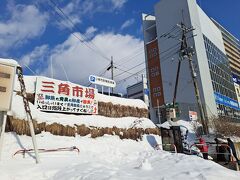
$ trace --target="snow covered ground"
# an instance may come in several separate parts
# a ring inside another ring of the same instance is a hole
[[[69,180],[84,179],[101,180],[106,179],[117,180],[119,179],[124,180],[128,179],[133,180],[137,180],[141,179],[146,180],[154,179],[169,180],[175,179],[180,180],[227,180],[239,180],[240,173],[235,171],[229,170],[213,162],[205,160],[195,156],[189,156],[181,154],[174,154],[159,150],[154,150],[153,146],[161,141],[160,137],[151,135],[144,136],[143,141],[121,140],[116,136],[105,136],[95,139],[88,137],[66,137],[54,136],[48,133],[44,133],[37,135],[37,140],[39,148],[44,148],[48,149],[62,147],[76,146],[80,149],[80,153],[72,152],[58,152],[40,153],[41,164],[36,164],[31,154],[23,158],[21,154],[18,154],[13,157],[14,152],[22,148],[32,148],[31,138],[26,136],[18,136],[13,133],[6,133],[2,161],[0,161],[0,180],[44,180],[48,179],[55,180]]]
[[[101,180],[105,179],[116,180],[150,180],[154,179],[167,180],[227,180],[240,180],[240,173],[235,171],[229,170],[211,161],[204,160],[200,157],[169,153],[161,150],[154,150],[154,146],[158,143],[161,143],[161,137],[153,135],[144,135],[142,141],[127,140],[127,139],[122,140],[117,136],[105,136],[94,139],[87,136],[83,137],[79,136],[73,137],[54,136],[49,133],[44,132],[36,136],[38,148],[51,149],[76,146],[80,149],[80,153],[72,152],[56,152],[40,153],[40,159],[41,163],[35,165],[34,154],[27,154],[24,159],[21,154],[13,155],[19,149],[27,149],[32,148],[32,144],[31,137],[17,135],[14,133],[5,133],[4,143],[2,155],[2,159],[0,162],[0,180],[85,180]],[[76,122],[88,125],[88,126],[109,127],[115,126],[125,128],[130,127],[137,120],[140,122],[137,124],[143,128],[156,127],[150,120],[131,117],[121,118],[110,118],[98,116],[79,116],[39,112],[31,103],[30,107],[33,114],[33,118],[39,122],[43,121],[48,123],[59,122],[65,125],[72,125]],[[25,119],[26,115],[23,109],[22,98],[15,94],[13,98],[12,109],[8,114],[21,119]],[[125,99],[113,98],[101,96],[99,99],[109,102],[127,104],[129,105],[130,101]],[[34,77],[30,77],[26,82],[28,92],[34,92]],[[132,105],[143,106],[136,101],[131,101]]]
[[[64,125],[68,125],[74,127],[74,124],[80,125],[83,124],[88,127],[92,126],[97,127],[108,127],[113,128],[111,127],[115,126],[119,128],[123,128],[140,127],[144,129],[149,128],[154,128],[156,127],[152,121],[146,118],[128,117],[117,118],[113,118],[96,115],[74,115],[68,114],[54,113],[50,113],[42,112],[36,108],[33,104],[29,103],[33,119],[37,121],[38,123],[45,122],[48,124],[51,124],[55,122]],[[25,111],[23,102],[22,97],[15,93],[13,94],[12,103],[12,110],[8,112],[8,115],[12,116],[15,118],[23,120],[27,120],[27,116]]]

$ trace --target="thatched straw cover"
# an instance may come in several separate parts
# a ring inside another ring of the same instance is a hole
[[[106,128],[100,127],[87,127],[84,125],[77,125],[76,123],[74,127],[72,127],[67,125],[67,126],[57,123],[50,124],[42,123],[38,123],[34,120],[33,122],[35,130],[35,133],[38,134],[42,132],[42,131],[47,132],[49,132],[54,135],[67,136],[73,136],[77,135],[84,136],[89,135],[93,138],[100,137],[106,134],[111,135],[116,135],[120,137],[122,139],[131,139],[136,140],[141,139],[143,134],[151,134],[160,135],[160,132],[158,128],[148,128],[144,130],[145,129],[139,128],[131,128],[127,129],[114,127],[112,128],[104,127]],[[13,117],[9,116],[7,122],[6,131],[9,132],[15,132],[20,135],[26,135],[30,136],[29,125],[28,127],[28,122],[24,120],[14,119]]]

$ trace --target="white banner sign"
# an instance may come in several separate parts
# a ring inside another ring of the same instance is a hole
[[[112,87],[112,88],[116,87],[116,82],[113,80],[101,77],[96,76],[94,75],[90,75],[89,77],[89,81],[94,84],[96,84],[108,87]]]
[[[75,84],[68,82],[52,79],[44,77],[38,77],[36,87],[35,104],[37,108],[42,111],[59,112],[71,113],[75,114],[98,114],[98,101],[96,100],[96,96],[97,90],[93,88],[89,87],[85,87]]]

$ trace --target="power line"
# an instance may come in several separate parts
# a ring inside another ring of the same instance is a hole
[[[122,70],[120,71],[124,71],[123,72],[116,75],[115,77],[120,76],[126,72],[126,73],[133,74],[133,73],[128,72],[130,71],[141,65],[145,63],[146,62],[142,62],[132,67],[127,70],[123,70],[117,67],[117,69]]]
[[[168,32],[166,32],[159,36],[159,38],[163,38],[166,37],[171,33],[175,31],[178,27],[176,26],[178,25],[174,25]],[[178,30],[179,30],[180,29],[178,29]]]
[[[100,72],[102,72],[102,73],[98,73],[98,75],[96,75],[102,77],[107,72],[107,69],[109,67],[109,65],[106,67],[101,71]],[[88,85],[86,85],[88,87],[92,85],[92,83],[89,83]],[[103,71],[103,72],[102,71]]]
[[[167,39],[171,38],[175,38],[180,34],[175,34],[177,33],[181,33],[181,30],[179,30],[177,25],[174,25],[169,31],[161,35],[160,38],[166,37]],[[121,60],[117,60],[119,61],[125,59],[127,59],[123,62],[120,62],[122,63],[117,65],[121,66],[125,63],[128,62],[133,59],[137,56],[145,52],[141,50],[144,50],[144,46],[142,49],[142,47],[138,49],[140,50],[138,54],[138,50],[136,54],[132,56],[130,55],[120,59]],[[168,51],[172,48],[179,44],[181,43],[179,43],[162,52],[160,53],[164,53]],[[178,31],[173,34],[175,35],[170,35],[176,30]]]
[[[96,45],[91,41],[88,41],[87,43],[87,37],[83,34],[81,34],[82,38],[81,38],[76,35],[71,31],[74,36],[82,43],[99,55],[108,61],[110,61],[110,59],[102,53]],[[65,14],[63,10],[59,7],[58,6],[53,0],[49,0],[49,2],[53,5],[50,5],[59,16],[64,20],[68,20],[69,23],[72,24],[74,30],[75,30],[80,33],[81,32],[79,28],[77,27],[69,16]],[[88,45],[91,44],[92,46]],[[57,10],[55,9],[56,7],[57,9]],[[70,28],[68,27],[67,27],[68,29]],[[92,47],[93,45],[94,47],[94,48]]]
[[[36,73],[26,64],[22,64],[28,69],[36,76]]]
[[[173,56],[178,53],[179,53],[179,50],[176,51],[176,49],[180,48],[179,47],[175,47],[181,43],[177,43],[179,44],[176,44],[173,46],[162,52],[162,54],[166,53],[168,50],[169,52],[170,53],[163,56],[160,58],[160,62],[163,63],[168,60],[169,60],[169,58]],[[139,64],[127,70],[122,70],[123,72],[117,75],[114,77],[124,74],[124,72],[129,73],[127,74],[135,75],[135,73],[131,73],[128,71],[130,71],[136,67],[141,66],[139,65],[146,63],[144,62],[146,61],[142,62]],[[119,69],[119,67],[116,68]],[[169,51],[170,50],[172,51]]]
[[[177,53],[178,52],[180,52],[175,50],[179,48],[178,45],[181,43],[178,43],[174,45],[163,51],[159,53],[159,56],[163,54],[168,52],[171,53],[173,50],[174,52],[174,54],[173,54],[167,54],[167,56],[166,55],[160,58],[162,60],[159,60],[163,62],[166,60],[163,61],[164,58],[165,60],[166,56],[168,58],[168,56],[171,56]],[[128,72],[126,73],[133,74],[129,72],[129,71],[142,64],[146,62],[144,61],[139,64],[127,70],[123,70],[118,67],[116,68],[119,69],[123,71],[124,72],[119,74],[114,77],[118,76],[122,75],[122,74],[127,71]]]
[[[131,59],[139,54],[143,53],[144,51],[144,47],[140,47],[142,48],[138,48],[135,52],[134,50],[134,53],[132,53],[124,57],[117,60],[119,62],[125,60],[125,61]]]
[[[125,59],[124,57],[125,61],[121,62],[122,63],[117,65],[120,66],[124,66],[122,65],[130,62],[136,58],[138,56],[144,53],[144,52],[143,48],[140,52],[139,50],[139,53],[135,54],[136,55],[129,57],[131,58]]]
[[[117,84],[122,82],[130,78],[131,77],[140,73],[143,71],[145,71],[145,68],[144,68],[139,71],[123,79],[116,82]]]

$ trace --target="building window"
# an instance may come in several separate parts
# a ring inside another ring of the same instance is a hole
[[[232,78],[229,62],[226,55],[220,50],[204,35],[203,36],[206,50],[210,72],[213,88],[214,92],[216,92],[228,97],[237,102],[237,98],[234,85]],[[232,108],[221,104],[217,104],[218,112],[221,115],[230,116],[234,116],[234,118],[237,114],[240,119],[239,113],[240,115],[239,110],[235,110]]]

